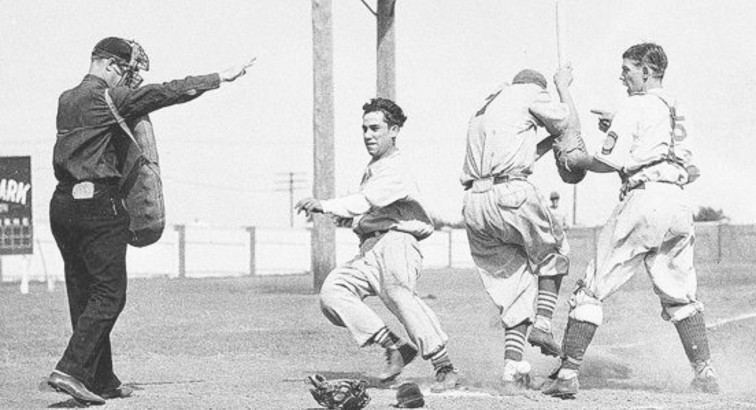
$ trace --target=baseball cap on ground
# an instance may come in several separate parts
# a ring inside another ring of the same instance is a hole
[[[425,403],[423,395],[418,385],[413,382],[406,382],[398,386],[396,396],[397,402],[391,405],[394,407],[401,408],[418,408],[423,407]]]
[[[535,84],[540,86],[541,88],[546,89],[547,87],[547,81],[545,77],[539,72],[535,70],[531,69],[525,69],[516,74],[512,82],[514,84]]]

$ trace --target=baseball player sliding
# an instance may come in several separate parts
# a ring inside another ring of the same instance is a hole
[[[393,381],[420,351],[423,358],[432,362],[435,373],[435,381],[431,387],[431,391],[438,392],[456,387],[459,381],[459,371],[453,366],[446,349],[447,337],[434,313],[421,299],[415,291],[416,283],[423,262],[418,242],[433,234],[434,226],[422,203],[418,188],[395,142],[397,136],[406,119],[402,109],[390,99],[376,98],[363,106],[363,136],[365,145],[372,158],[363,175],[359,191],[354,194],[327,200],[308,198],[300,200],[295,207],[298,211],[327,213],[340,218],[353,218],[352,229],[360,238],[359,254],[353,259],[329,273],[320,291],[320,302],[323,313],[335,325],[347,328],[360,346],[379,345],[385,348],[387,367],[379,376],[384,382]],[[406,342],[388,328],[382,319],[362,301],[369,296],[378,296],[403,325],[412,342]]]
[[[583,280],[579,281],[570,302],[571,308],[562,346],[563,355],[560,367],[552,376],[554,380],[543,390],[545,394],[564,398],[575,396],[579,389],[578,376],[585,352],[603,318],[602,302],[616,291],[637,272],[644,271],[649,274],[661,303],[662,317],[674,324],[694,372],[693,389],[708,393],[719,393],[719,387],[712,368],[702,304],[696,297],[696,273],[693,264],[694,231],[691,205],[683,188],[698,176],[697,168],[691,164],[691,152],[687,146],[685,119],[674,97],[661,87],[667,64],[667,57],[661,46],[651,43],[633,45],[624,52],[620,79],[626,87],[629,97],[615,115],[600,111],[599,128],[607,132],[602,148],[593,155],[587,169],[596,172],[617,172],[622,180],[620,200],[598,237],[596,260],[589,265]],[[564,81],[572,81],[571,69],[562,69],[556,75]],[[575,110],[570,98],[571,112]]]
[[[530,344],[540,347],[542,353],[553,356],[561,354],[559,346],[552,337],[551,322],[563,276],[569,272],[566,241],[562,229],[554,219],[538,190],[528,179],[536,159],[550,149],[555,137],[550,137],[539,143],[537,129],[544,126],[552,136],[557,136],[574,127],[567,105],[554,100],[547,91],[547,81],[543,75],[533,70],[523,70],[514,77],[511,85],[507,84],[489,96],[469,122],[466,155],[460,180],[466,191],[463,210],[471,253],[486,291],[500,312],[500,317],[505,329],[504,349],[503,394],[513,394],[527,387],[531,365],[522,358],[527,329],[534,324],[527,340]],[[570,84],[556,82],[559,92]]]

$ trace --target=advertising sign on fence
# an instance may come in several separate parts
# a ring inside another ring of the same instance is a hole
[[[8,255],[29,254],[33,252],[32,201],[31,176],[31,160],[29,156],[22,156],[18,157],[0,157],[0,255]]]

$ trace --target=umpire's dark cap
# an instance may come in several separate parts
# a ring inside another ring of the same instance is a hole
[[[107,37],[98,42],[95,46],[92,52],[92,56],[95,56],[103,58],[116,58],[122,63],[127,64],[130,62],[132,54],[132,48],[131,44],[122,38],[114,37]]]
[[[514,84],[535,84],[540,86],[541,88],[546,89],[547,87],[547,81],[543,74],[535,70],[531,69],[525,69],[516,74],[512,82]]]

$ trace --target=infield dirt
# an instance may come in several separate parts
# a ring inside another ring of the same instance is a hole
[[[104,408],[157,409],[205,408],[296,409],[318,408],[303,381],[308,374],[319,373],[329,378],[362,378],[370,381],[371,408],[388,408],[395,400],[395,391],[387,386],[379,386],[374,377],[384,364],[380,349],[358,349],[345,330],[333,326],[321,315],[310,276],[270,276],[253,278],[204,279],[131,279],[127,305],[112,334],[115,367],[122,380],[136,389],[132,398],[108,401]],[[495,393],[503,363],[503,332],[474,269],[424,270],[418,291],[437,314],[449,337],[450,356],[465,376],[465,385],[457,392],[429,394],[433,366],[419,359],[408,366],[400,379],[418,382],[426,395],[426,408],[439,409],[521,408],[526,409],[713,409],[756,408],[756,287],[756,278],[749,267],[699,266],[700,299],[704,300],[713,356],[724,393],[716,397],[688,392],[692,374],[673,326],[659,318],[659,304],[647,278],[639,275],[605,304],[605,320],[588,352],[581,378],[581,391],[574,401],[547,397],[535,390],[521,396],[503,397]],[[65,290],[61,283],[50,294],[44,284],[33,283],[29,295],[20,294],[16,285],[0,285],[0,408],[76,407],[66,396],[37,389],[64,351],[70,332]],[[555,320],[556,337],[560,340],[566,319],[566,299],[583,266],[577,266],[563,287]],[[525,356],[534,365],[533,374],[543,379],[557,363],[527,346]],[[374,297],[368,300],[393,329],[400,330],[398,323]]]

